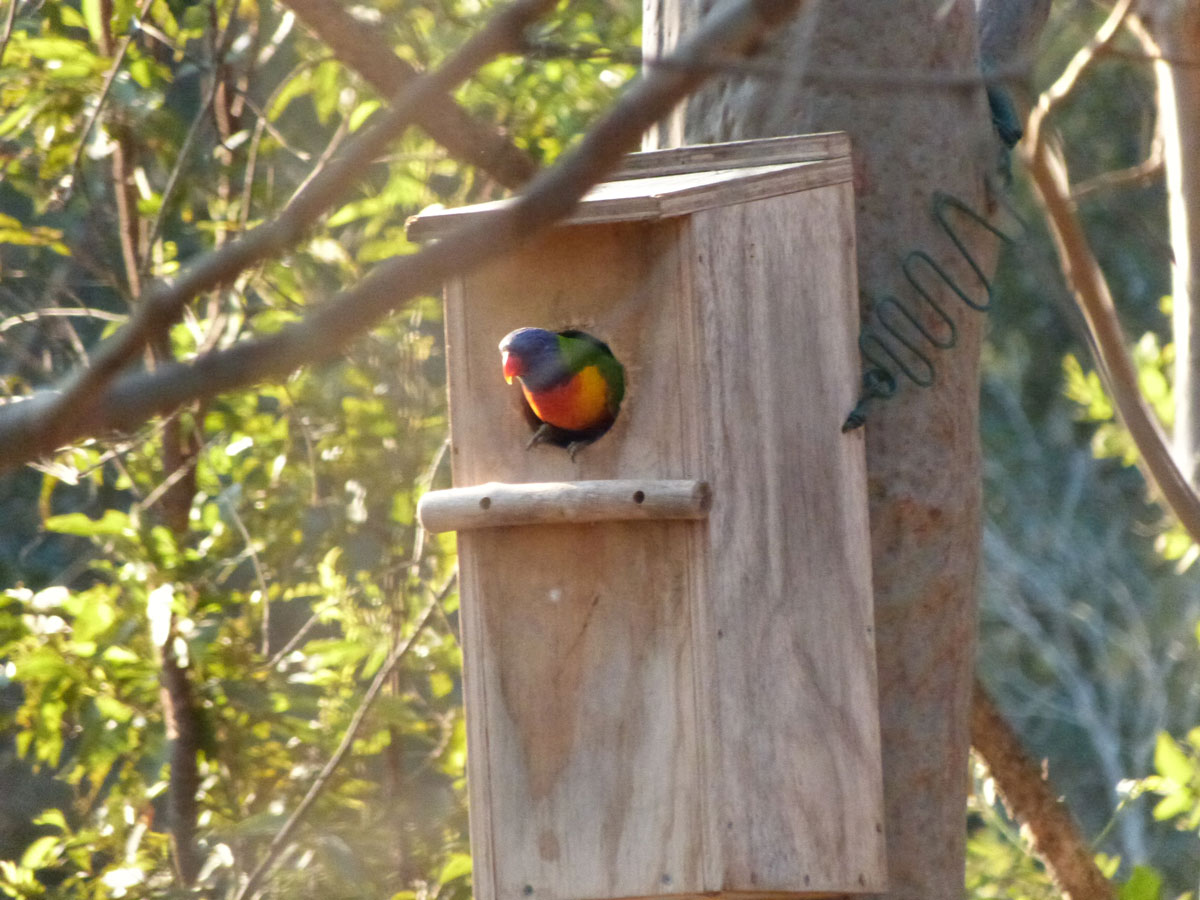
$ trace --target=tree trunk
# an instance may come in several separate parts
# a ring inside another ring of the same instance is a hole
[[[937,384],[927,391],[905,385],[894,399],[871,407],[866,424],[890,884],[895,900],[957,900],[963,893],[967,764],[980,540],[980,456],[978,432],[978,362],[983,316],[964,307],[922,264],[916,274],[958,324],[958,347],[936,354]],[[860,289],[867,298],[895,294],[936,333],[937,318],[906,283],[900,263],[910,250],[924,250],[977,299],[984,291],[931,213],[934,192],[948,192],[982,213],[987,205],[985,180],[997,157],[981,85],[961,76],[978,71],[975,9],[972,0],[827,0],[792,26],[768,56],[779,71],[724,75],[690,100],[649,139],[655,146],[833,130],[848,131],[854,144]],[[648,61],[667,51],[708,9],[682,0],[661,0],[646,7],[645,44]],[[955,219],[956,230],[985,273],[992,270],[998,249],[995,238]],[[803,352],[805,335],[796,335],[797,352]]]
[[[1143,17],[1164,58],[1155,64],[1158,95],[1159,123],[1164,149],[1164,166],[1168,200],[1169,232],[1173,258],[1172,282],[1175,359],[1175,402],[1174,445],[1176,461],[1194,488],[1200,481],[1200,324],[1196,320],[1195,304],[1200,297],[1200,136],[1200,2],[1192,0],[1152,3]]]

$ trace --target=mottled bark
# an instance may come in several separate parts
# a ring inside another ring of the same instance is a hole
[[[200,778],[198,764],[201,730],[201,718],[186,666],[181,663],[175,651],[175,631],[173,622],[171,632],[162,648],[161,694],[169,752],[170,774],[167,791],[168,830],[178,882],[185,887],[191,887],[198,876],[202,860],[196,840]]]
[[[964,874],[964,820],[980,538],[980,454],[978,432],[978,363],[983,316],[968,310],[923,269],[918,274],[951,313],[958,326],[958,347],[936,352],[937,384],[927,391],[905,385],[893,400],[873,405],[866,425],[873,550],[889,869],[894,900],[946,900],[962,897]],[[859,284],[866,297],[895,293],[936,330],[935,321],[907,285],[899,265],[909,250],[924,249],[976,297],[982,293],[976,279],[930,213],[935,191],[949,192],[980,212],[988,208],[985,180],[997,157],[982,86],[969,75],[978,71],[975,7],[971,0],[947,3],[916,0],[826,0],[815,12],[794,25],[771,55],[780,69],[775,75],[727,76],[697,95],[651,139],[660,145],[832,130],[849,131],[855,148]],[[646,9],[646,55],[658,56],[704,12],[682,0],[665,0]],[[957,228],[984,271],[991,271],[998,248],[995,238],[970,225]],[[803,352],[804,335],[796,335],[798,352]]]
[[[972,715],[972,742],[989,769],[1006,807],[1017,822],[1029,829],[1035,853],[1042,859],[1065,900],[1113,900],[1116,896],[1116,887],[1105,878],[1096,865],[1091,848],[1083,837],[1069,810],[1035,760],[1024,750],[1019,737],[995,706],[982,685],[976,683]]]

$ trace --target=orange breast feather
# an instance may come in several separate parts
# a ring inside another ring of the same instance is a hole
[[[558,387],[535,393],[522,386],[526,398],[534,412],[541,420],[564,430],[579,431],[595,427],[610,417],[608,402],[608,385],[596,366],[590,366],[585,368],[564,384]]]

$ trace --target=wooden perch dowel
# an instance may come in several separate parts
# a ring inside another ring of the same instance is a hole
[[[418,504],[418,516],[424,528],[434,533],[506,526],[569,522],[578,523],[625,520],[701,519],[706,517],[711,501],[711,493],[707,482],[692,480],[650,480],[646,479],[512,484],[497,483],[429,492]]]

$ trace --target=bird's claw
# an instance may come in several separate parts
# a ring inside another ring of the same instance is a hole
[[[527,451],[532,449],[549,438],[549,428],[544,422],[533,434],[527,443],[525,448]]]

